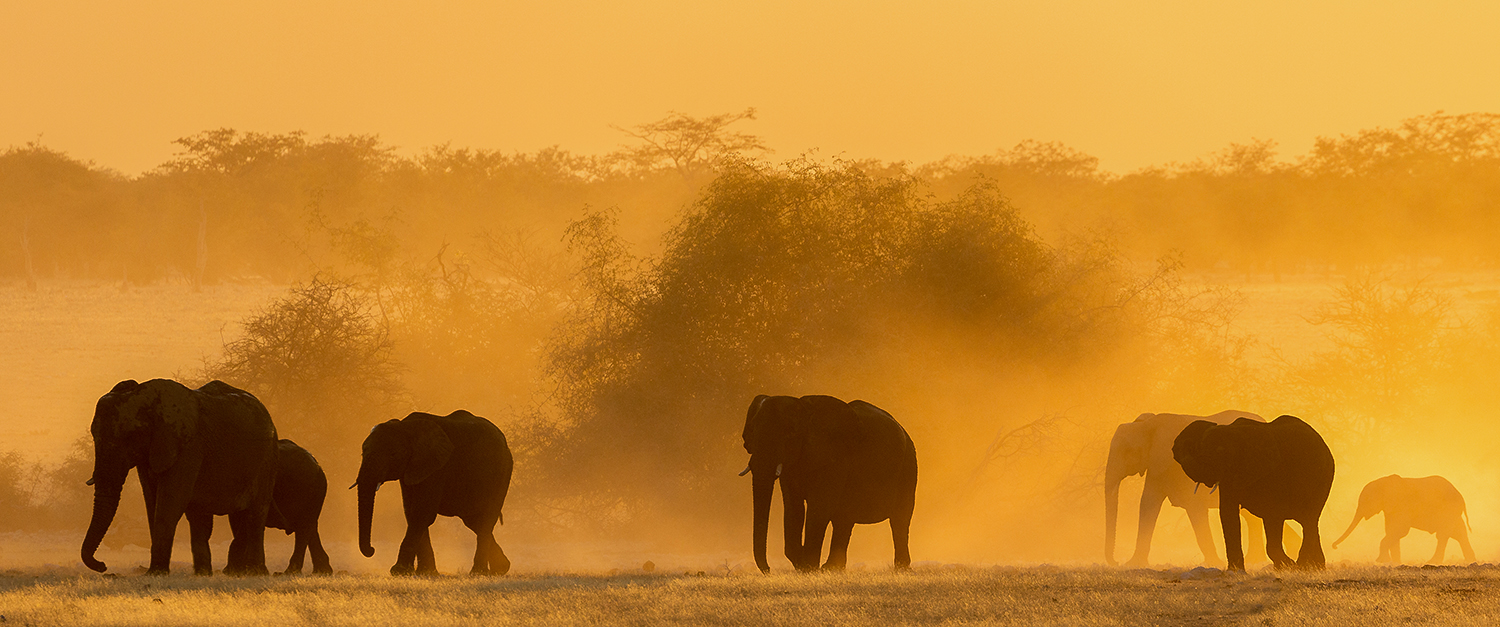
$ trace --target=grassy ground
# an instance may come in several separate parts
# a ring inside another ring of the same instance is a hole
[[[37,575],[0,576],[0,611],[7,625],[265,625],[630,624],[753,625],[990,624],[1045,625],[1278,625],[1495,624],[1499,619],[1500,568],[1489,566],[1433,568],[1340,567],[1317,573],[1277,573],[1269,571],[1227,576],[1216,571],[1071,569],[945,567],[902,573],[881,572],[805,575],[597,575],[541,574],[490,579],[451,577],[413,579],[367,576],[230,579],[175,575],[168,578]]]

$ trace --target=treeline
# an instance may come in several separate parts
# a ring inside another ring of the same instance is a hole
[[[28,278],[85,278],[147,281],[167,277],[212,281],[238,276],[290,281],[329,261],[331,246],[383,226],[408,250],[469,249],[479,233],[521,230],[555,232],[585,206],[618,207],[626,238],[646,246],[712,175],[712,162],[729,153],[763,154],[765,147],[755,136],[728,131],[728,125],[754,116],[752,112],[699,119],[678,115],[628,130],[635,145],[604,156],[585,156],[554,148],[528,154],[436,146],[404,158],[374,136],[310,138],[303,133],[267,134],[218,129],[178,140],[178,155],[149,172],[131,178],[37,144],[9,148],[0,157],[0,276]],[[1500,115],[1438,113],[1351,135],[1319,138],[1310,152],[1294,161],[1279,160],[1269,140],[1233,146],[1205,158],[1118,175],[1100,170],[1096,159],[1061,145],[1031,141],[982,157],[955,157],[931,164],[860,163],[871,176],[913,175],[941,198],[952,197],[981,177],[992,181],[1049,240],[1063,233],[1115,232],[1127,256],[1141,261],[1179,250],[1190,268],[1282,272],[1318,267],[1400,262],[1475,267],[1497,261],[1492,243],[1500,232]],[[365,242],[367,257],[382,255],[381,242]]]
[[[1480,436],[1455,447],[1436,439],[1493,408],[1491,379],[1500,369],[1500,316],[1458,320],[1456,308],[1430,285],[1357,278],[1317,317],[1334,336],[1333,348],[1304,361],[1252,364],[1245,352],[1254,339],[1235,332],[1238,296],[1186,283],[1183,265],[1291,272],[1303,264],[1371,263],[1441,254],[1446,263],[1490,263],[1486,189],[1496,183],[1495,116],[1437,116],[1325,142],[1296,164],[1277,162],[1266,144],[1234,149],[1200,162],[1119,176],[1101,173],[1095,160],[1055,145],[1028,143],[993,156],[921,166],[796,159],[777,165],[732,153],[760,148],[754,138],[726,132],[735,116],[637,126],[640,148],[605,159],[552,153],[512,155],[440,148],[406,160],[371,138],[325,138],[214,132],[183,140],[184,154],[165,167],[134,179],[110,175],[33,145],[3,157],[6,186],[31,174],[33,195],[5,194],[0,201],[34,209],[68,201],[66,214],[4,213],[17,242],[24,232],[38,275],[128,277],[265,277],[291,282],[288,293],[245,321],[218,358],[183,378],[221,378],[265,400],[282,432],[317,453],[331,477],[350,477],[369,426],[409,411],[466,408],[503,426],[518,456],[506,533],[609,530],[613,538],[660,538],[669,546],[739,546],[747,533],[749,499],[738,432],[755,394],[827,394],[873,402],[897,415],[919,445],[921,532],[967,553],[1033,559],[1092,554],[1077,539],[1097,537],[1097,519],[1078,516],[1099,501],[1098,477],[1110,428],[1141,411],[1266,407],[1315,419],[1355,466],[1418,445],[1478,463]],[[14,459],[0,463],[0,486],[46,475]],[[83,494],[74,469],[38,484]],[[349,493],[335,490],[326,517],[353,516]],[[45,488],[26,488],[14,502],[52,503]],[[46,234],[77,232],[86,245]]]

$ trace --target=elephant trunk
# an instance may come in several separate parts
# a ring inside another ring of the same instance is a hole
[[[104,572],[107,568],[106,564],[95,558],[95,554],[117,511],[125,478],[128,473],[128,468],[123,472],[111,472],[108,476],[101,479],[99,470],[96,464],[95,481],[95,492],[91,520],[81,550],[81,558],[86,566],[96,572]]]
[[[1105,552],[1106,562],[1111,566],[1116,566],[1117,562],[1114,557],[1117,531],[1119,495],[1120,485],[1123,479],[1112,477],[1106,480],[1105,489]]]
[[[1115,552],[1118,523],[1119,493],[1122,482],[1129,476],[1143,473],[1145,468],[1133,468],[1125,459],[1126,455],[1122,453],[1118,445],[1112,445],[1105,473],[1105,561],[1112,566],[1116,565]]]
[[[1373,499],[1366,498],[1362,493],[1357,509],[1351,522],[1345,532],[1336,540],[1330,546],[1336,549],[1354,530],[1360,522],[1373,516],[1380,509],[1374,504]]]
[[[754,514],[753,521],[753,550],[756,563],[762,573],[768,573],[770,569],[767,560],[767,537],[770,508],[776,477],[770,472],[762,471],[752,473]]]
[[[361,553],[367,557],[373,557],[375,552],[371,542],[371,528],[376,490],[379,484],[372,481],[358,483],[358,512],[359,540]]]

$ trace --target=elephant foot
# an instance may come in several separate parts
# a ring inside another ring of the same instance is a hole
[[[315,566],[313,573],[315,575],[332,575],[334,572],[331,566]]]
[[[213,576],[213,570],[210,566],[209,568],[195,567],[194,570],[194,576]]]
[[[845,570],[845,564],[841,563],[834,563],[830,562],[824,564],[821,568],[822,571],[837,572],[841,572]]]
[[[390,574],[394,576],[413,576],[417,572],[413,566],[409,564],[399,564],[391,566]]]
[[[151,567],[144,574],[147,576],[162,577],[170,575],[168,568]]]
[[[223,572],[225,575],[238,577],[257,576],[269,576],[271,571],[263,565],[258,566],[244,567],[237,567],[233,569],[226,567]]]
[[[1148,559],[1142,558],[1137,558],[1133,557],[1122,565],[1124,568],[1131,569],[1145,568],[1149,567]]]

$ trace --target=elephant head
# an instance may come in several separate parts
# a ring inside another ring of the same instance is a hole
[[[1117,565],[1114,557],[1120,485],[1127,477],[1145,474],[1148,470],[1152,442],[1156,432],[1153,426],[1145,420],[1154,414],[1143,414],[1134,422],[1119,425],[1111,441],[1105,479],[1106,516],[1105,539],[1106,559],[1109,565]]]
[[[408,486],[422,483],[447,464],[454,449],[452,441],[438,424],[432,421],[413,416],[402,420],[391,420],[374,426],[362,446],[362,463],[354,487],[358,487],[359,540],[361,552],[368,558],[375,554],[370,538],[375,494],[380,485],[389,481],[399,481]]]
[[[172,467],[187,442],[193,439],[197,432],[199,402],[191,390],[173,381],[159,379],[140,384],[133,380],[122,381],[98,401],[91,427],[95,453],[94,473],[88,482],[95,490],[92,516],[81,551],[82,560],[92,571],[105,572],[106,565],[93,557],[117,511],[123,484],[132,468],[144,477],[159,475]]]
[[[1206,420],[1196,420],[1182,430],[1173,443],[1173,456],[1191,480],[1214,488],[1227,479],[1245,485],[1256,483],[1267,471],[1280,464],[1280,447],[1266,423],[1241,418],[1228,425],[1219,425]]]
[[[751,456],[746,469],[740,474],[751,473],[753,486],[753,544],[756,562],[762,572],[770,572],[766,556],[766,538],[771,500],[776,482],[781,480],[784,497],[788,486],[788,479],[837,455],[839,450],[857,446],[861,436],[854,425],[857,420],[853,410],[841,400],[826,396],[793,397],[760,395],[750,404],[743,433],[744,448]],[[789,522],[786,529],[787,555],[800,567],[807,567],[801,561],[801,531]]]
[[[1354,517],[1347,529],[1331,546],[1335,548],[1350,535],[1359,523],[1385,510],[1389,504],[1393,491],[1401,480],[1400,475],[1391,475],[1370,482],[1362,489]]]

